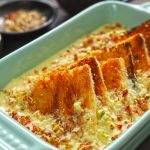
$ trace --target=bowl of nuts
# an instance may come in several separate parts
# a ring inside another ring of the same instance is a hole
[[[19,35],[25,35],[34,34],[42,31],[47,29],[53,22],[56,17],[55,16],[56,12],[54,8],[48,3],[46,1],[34,0],[24,0],[18,1],[20,0],[16,0],[14,1],[8,2],[3,4],[0,8],[0,32],[4,35],[14,36]]]

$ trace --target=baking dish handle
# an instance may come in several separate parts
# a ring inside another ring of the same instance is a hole
[[[33,134],[24,127],[22,126],[7,115],[2,111],[0,109],[0,150],[57,150],[57,149],[50,145],[45,142]]]
[[[148,11],[150,12],[150,2],[148,2],[140,4],[140,6],[144,8]]]

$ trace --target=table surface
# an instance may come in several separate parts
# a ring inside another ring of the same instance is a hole
[[[55,23],[50,27],[53,28],[58,25],[62,22],[63,22],[69,18],[67,13],[61,8],[55,0],[46,0],[49,1],[52,5],[53,6],[58,10],[58,16],[56,20],[55,19]],[[150,150],[150,135],[147,139],[142,142],[136,150]],[[131,1],[128,3],[139,4],[146,2],[150,2],[150,0],[130,0]],[[0,5],[4,2],[9,1],[11,0],[0,0]],[[6,47],[4,48],[8,48],[10,47]],[[13,46],[14,45],[10,46],[13,47]],[[5,54],[6,53],[2,54],[5,55]],[[11,42],[10,44],[12,44]],[[7,44],[8,46],[8,43]]]

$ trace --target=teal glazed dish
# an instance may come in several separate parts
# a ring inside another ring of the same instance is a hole
[[[0,60],[0,90],[13,79],[17,77],[23,73],[39,64],[46,59],[66,47],[70,44],[84,35],[92,31],[105,24],[113,23],[118,21],[129,28],[131,28],[145,21],[146,20],[150,19],[150,3],[146,3],[141,5],[135,5],[119,2],[110,1],[108,2],[104,2],[98,3],[88,8],[69,20],[35,40],[1,59]],[[39,138],[24,127],[11,118],[5,114],[0,110],[0,150],[56,150],[56,148]],[[110,145],[105,149],[110,150],[131,150],[136,148],[150,133],[150,109],[137,121],[122,135]]]

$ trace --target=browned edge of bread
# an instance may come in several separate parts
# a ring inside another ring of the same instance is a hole
[[[109,89],[107,90],[118,89],[122,89],[127,88],[127,79],[128,81],[127,71],[125,65],[124,59],[122,58],[113,58],[109,59],[105,62],[102,63],[102,68],[104,79],[106,86]]]
[[[73,105],[76,99],[77,100],[82,101],[82,104],[83,108],[92,108],[96,104],[92,103],[95,101],[96,97],[94,90],[94,83],[92,77],[91,68],[86,63],[85,65],[77,67],[74,68],[70,70],[56,71],[52,71],[42,74],[39,78],[34,87],[30,96],[32,98],[34,107],[35,110],[39,110],[43,113],[53,113],[55,112],[61,114],[61,113],[67,115],[74,113],[73,109]]]
[[[92,51],[91,54],[92,56],[97,57],[95,58],[99,61],[106,61],[111,58],[123,58],[125,61],[125,65],[127,69],[128,73],[128,78],[130,78],[135,77],[134,70],[133,66],[134,66],[133,58],[131,48],[131,44],[128,42],[125,42],[118,44],[110,48],[109,48],[102,50]]]

